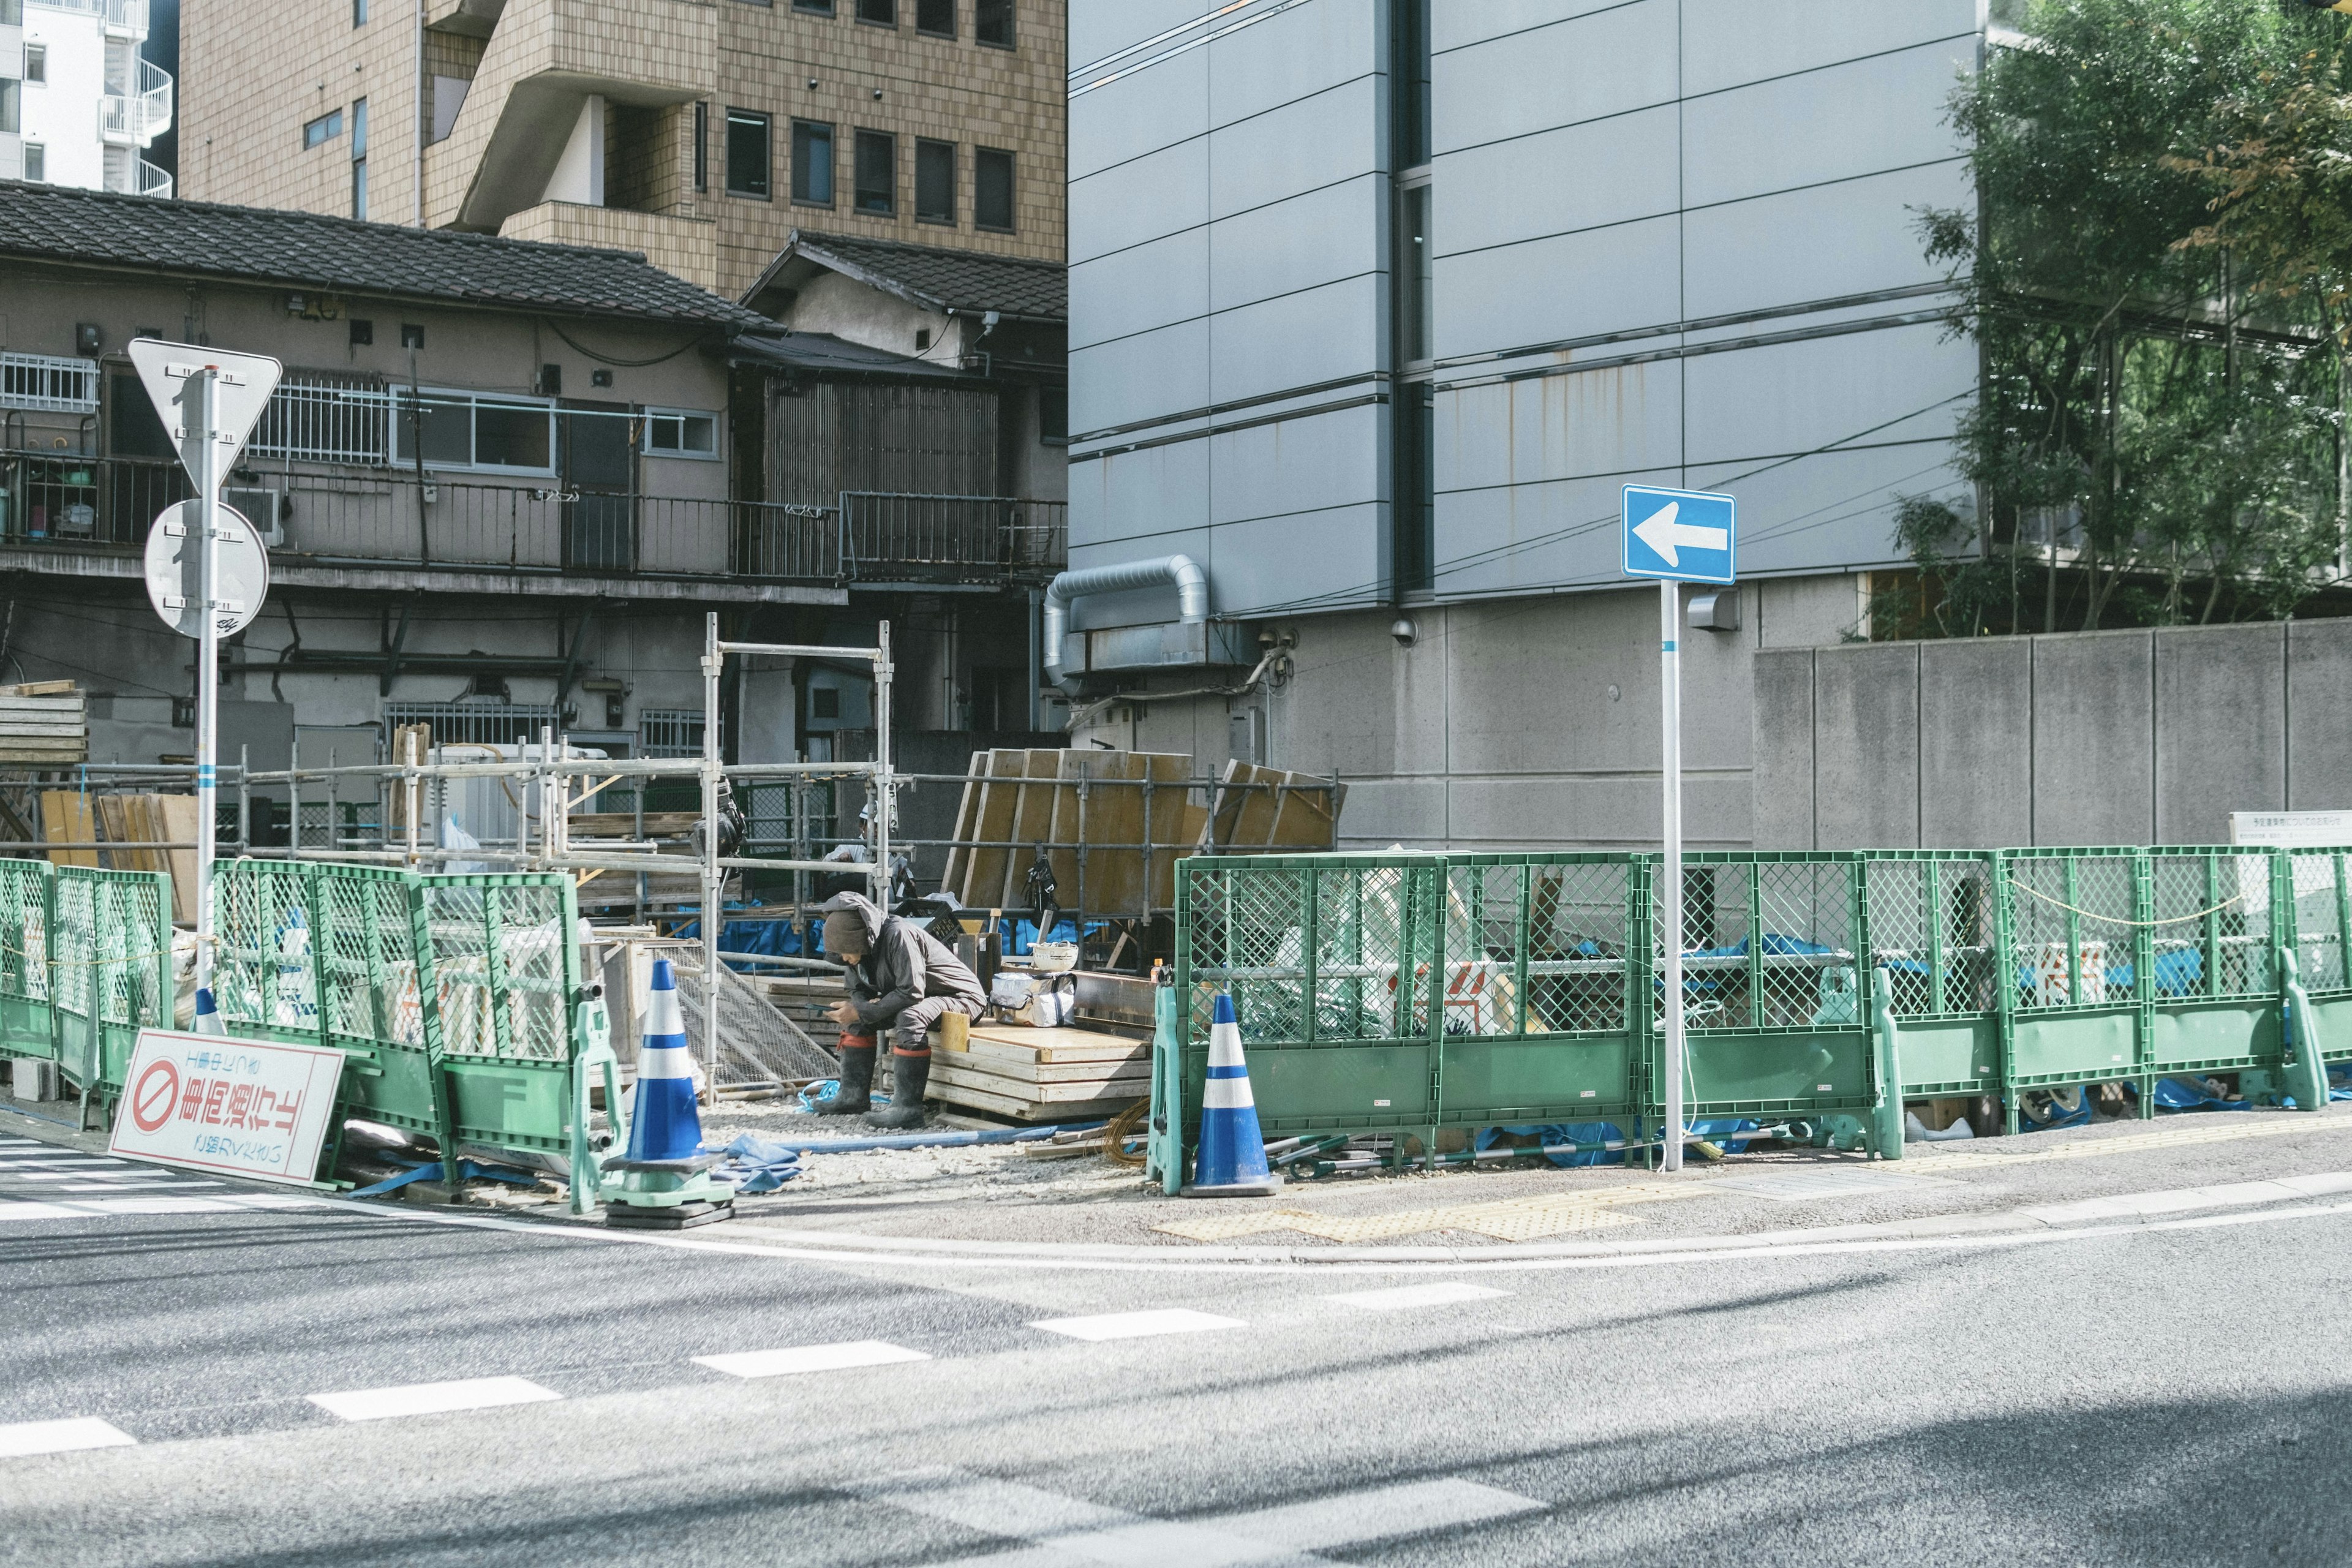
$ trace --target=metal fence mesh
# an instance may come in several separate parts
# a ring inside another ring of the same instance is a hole
[[[408,879],[402,875],[337,869],[321,877],[318,900],[321,920],[318,948],[326,1028],[330,1033],[413,1049],[425,1046]]]
[[[306,868],[291,863],[238,860],[215,864],[214,882],[215,929],[213,982],[215,1006],[225,1026],[314,1032],[319,1028],[310,883]]]
[[[2011,895],[2011,954],[2019,1009],[2033,1010],[2126,1001],[2136,995],[2134,959],[2137,931],[2134,858],[2127,855],[2055,855],[2010,857],[2005,862]]]
[[[0,995],[36,1002],[50,999],[48,901],[51,894],[51,873],[41,861],[0,860]]]
[[[1784,861],[1767,859],[1686,862],[1683,873],[1685,1018],[1687,1030],[1781,1027],[1859,1022],[1856,985],[1859,867],[1854,861]],[[1664,963],[1663,922],[1653,922],[1654,963]],[[1666,1003],[1662,990],[1653,987],[1660,1019]],[[1669,897],[1662,876],[1654,897]]]
[[[566,886],[563,879],[488,875],[424,878],[424,894],[444,1054],[546,1061],[562,1061],[569,1055]]]
[[[2347,881],[2347,857],[2341,851],[2296,853],[2291,856],[2294,934],[2301,981],[2310,994],[2352,989],[2347,964],[2347,937],[2352,937],[2352,884]]]
[[[1921,858],[1872,859],[1864,870],[1873,967],[1888,974],[1895,1013],[1899,1016],[1990,1012],[1999,1005],[1994,986],[1995,908],[1990,859]]]
[[[2157,1000],[2274,994],[2278,986],[2271,891],[2272,856],[2266,854],[2195,853],[2153,855],[2150,859],[2153,908],[2151,978]]]

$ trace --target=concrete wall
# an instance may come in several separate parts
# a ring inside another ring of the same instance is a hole
[[[2226,842],[2231,811],[2352,808],[2352,621],[2331,620],[1955,641],[1759,650],[1753,658],[1754,841],[1761,849]]]

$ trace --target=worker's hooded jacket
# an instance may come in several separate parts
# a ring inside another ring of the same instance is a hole
[[[883,914],[866,897],[845,891],[817,908],[820,915],[851,911],[863,922],[868,940],[863,961],[847,970],[847,993],[863,1026],[871,1028],[887,1027],[908,1007],[927,997],[954,997],[971,1004],[974,1011],[986,1002],[986,994],[973,973],[948,948],[916,921]]]

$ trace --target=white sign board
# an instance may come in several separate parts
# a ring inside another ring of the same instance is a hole
[[[144,574],[151,602],[160,617],[182,636],[198,638],[202,634],[201,543],[201,503],[190,499],[166,509],[154,521],[145,545]],[[220,581],[214,599],[222,606],[215,614],[216,635],[226,637],[244,628],[257,617],[269,590],[268,554],[254,526],[234,509],[223,504],[218,510],[220,536],[217,559]]]
[[[2270,847],[2336,847],[2352,845],[2352,811],[2313,811],[2309,812],[2235,812],[2231,815],[2231,843],[2239,845]]]
[[[193,405],[183,407],[183,396],[194,374],[207,368],[216,370],[214,416],[216,452],[210,472],[215,476],[226,475],[236,460],[275,390],[282,372],[280,362],[267,356],[228,353],[213,348],[150,339],[136,339],[125,348],[164,427],[170,431],[185,469],[201,483],[205,476],[189,437]]]
[[[313,1180],[324,1139],[331,1123],[344,1056],[336,1050],[149,1028],[141,1031],[128,1071],[127,1087],[110,1141],[110,1152],[129,1158],[247,1177],[308,1184]]]

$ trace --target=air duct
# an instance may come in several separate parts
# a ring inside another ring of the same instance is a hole
[[[1070,689],[1075,679],[1065,674],[1065,641],[1068,629],[1069,605],[1076,599],[1087,595],[1130,591],[1168,584],[1177,588],[1180,626],[1203,626],[1210,614],[1209,583],[1205,570],[1190,557],[1180,553],[1161,558],[1060,573],[1046,589],[1042,605],[1042,658],[1046,679]]]

